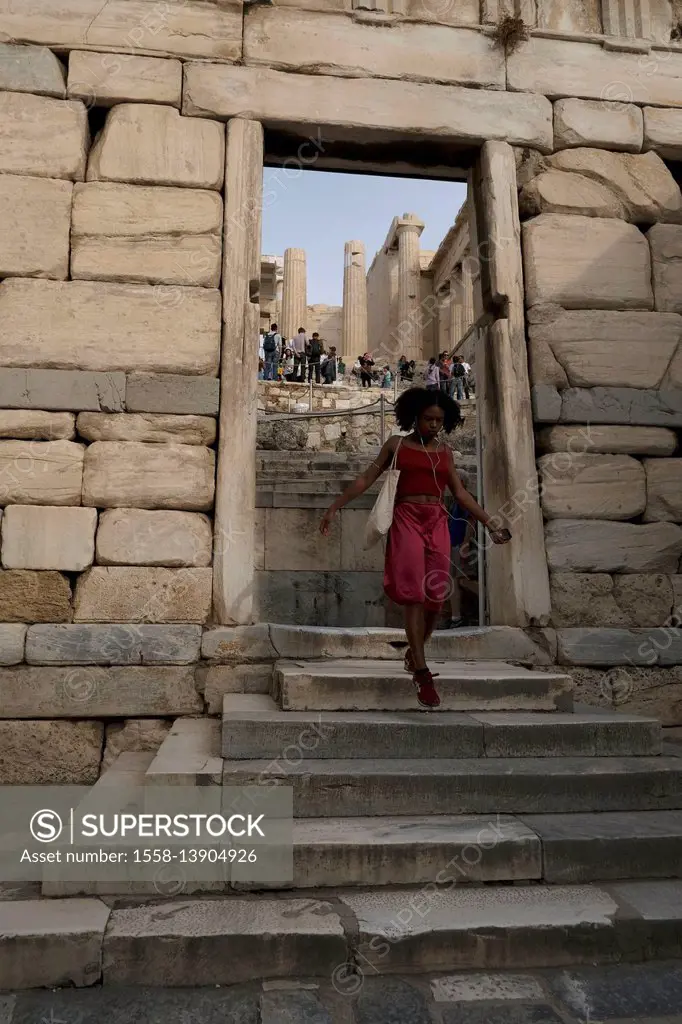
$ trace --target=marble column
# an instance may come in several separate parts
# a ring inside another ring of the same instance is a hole
[[[432,354],[436,355],[442,351],[451,351],[453,342],[452,341],[451,319],[450,315],[451,303],[450,290],[448,285],[444,285],[437,293],[437,327],[435,348]]]
[[[475,318],[474,311],[474,283],[471,269],[465,260],[462,270],[462,299],[463,313],[462,336],[467,332],[474,322]]]
[[[358,355],[366,351],[368,343],[367,312],[367,286],[365,266],[365,247],[361,241],[350,241],[345,243],[344,254],[343,303],[342,326],[342,352],[345,359],[354,361]]]
[[[281,324],[278,325],[284,341],[289,341],[297,332],[300,327],[306,328],[307,310],[307,289],[306,256],[305,250],[296,248],[287,248],[284,253],[284,274],[283,279]]]
[[[399,283],[397,336],[399,340],[399,346],[409,360],[419,360],[423,359],[422,344],[421,287],[420,238],[424,225],[415,214],[405,214],[397,221],[396,230],[398,245],[398,253]]]

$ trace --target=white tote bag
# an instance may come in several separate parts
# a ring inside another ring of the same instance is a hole
[[[397,489],[400,473],[396,468],[398,453],[402,439],[397,445],[390,468],[387,472],[382,488],[372,509],[365,528],[364,545],[365,549],[371,548],[387,535],[392,523]]]

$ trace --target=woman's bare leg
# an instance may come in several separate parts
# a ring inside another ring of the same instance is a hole
[[[425,626],[424,645],[428,642],[434,630],[440,616],[440,612],[432,609],[425,609]]]
[[[425,610],[423,605],[408,605],[404,606],[405,624],[405,629],[407,636],[413,669],[417,671],[425,669],[426,665],[424,648],[425,638]]]

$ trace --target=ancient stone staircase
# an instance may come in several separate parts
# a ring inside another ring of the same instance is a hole
[[[501,661],[435,662],[443,709],[427,714],[416,709],[411,682],[398,660],[280,659],[271,696],[227,694],[222,719],[179,719],[156,755],[124,753],[94,789],[117,783],[194,787],[262,785],[294,788],[293,878],[281,883],[185,884],[172,891],[145,883],[85,885],[45,879],[43,895],[67,897],[73,905],[104,898],[112,910],[102,930],[102,970],[105,983],[198,985],[229,984],[255,977],[330,976],[341,993],[366,974],[479,968],[547,966],[679,956],[682,935],[682,781],[682,758],[661,753],[661,729],[656,720],[573,706],[571,678],[553,668],[529,669]]]

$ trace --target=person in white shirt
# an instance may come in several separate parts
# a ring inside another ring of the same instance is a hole
[[[305,329],[300,327],[297,333],[291,341],[291,345],[294,355],[295,366],[294,375],[292,379],[299,382],[305,382],[306,362],[306,354],[307,338]]]
[[[465,373],[463,380],[463,384],[466,398],[468,400],[470,399],[470,395],[469,376],[471,371],[471,367],[469,363],[462,360],[462,363]]]

